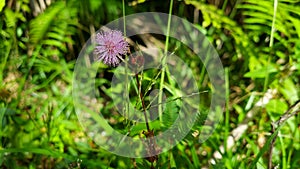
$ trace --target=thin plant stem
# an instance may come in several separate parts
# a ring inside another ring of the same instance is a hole
[[[222,6],[222,10],[224,11],[225,14],[225,10],[227,6],[228,2],[228,0],[225,0]]]
[[[275,28],[276,16],[277,10],[278,0],[274,0],[274,10],[272,22],[271,34],[270,41],[269,45],[271,53],[270,54],[268,57],[267,65],[266,70],[266,79],[265,77],[263,92],[266,92],[268,83],[269,81],[269,71],[268,73],[269,65],[271,60],[271,56],[273,49],[274,38]],[[268,168],[271,169],[272,167],[272,156],[274,143],[277,135],[276,135],[274,139],[273,141],[272,139],[271,146],[269,151]],[[273,125],[273,131],[275,131],[275,127]]]
[[[125,60],[124,58],[125,68],[125,87],[124,85],[125,89],[124,96],[126,101],[125,102],[125,106],[124,117],[128,117],[124,119],[127,119],[129,118],[129,99],[128,92],[129,94],[128,87],[128,83],[129,85],[128,80],[129,82],[128,77],[128,63],[127,59],[128,57],[127,54]],[[126,38],[126,25],[125,8],[125,2],[126,1],[122,0],[122,4],[123,20],[123,29],[124,35]]]
[[[143,95],[141,91],[141,86],[138,76],[138,74],[135,75],[135,76],[138,88],[140,100],[141,100],[143,111],[144,116],[147,129],[148,133],[149,132],[151,131],[149,125],[147,116],[146,112],[146,108],[145,103],[143,97]]]
[[[147,130],[150,134],[151,131],[149,125],[149,123],[147,115],[147,109],[145,105],[144,98],[141,88],[141,85],[138,75],[140,73],[136,73],[135,75],[137,86],[137,87],[139,98],[141,102],[144,116]],[[134,57],[131,54],[130,50],[129,52],[131,57]]]
[[[238,10],[237,6],[241,3],[241,0],[237,0],[232,8],[232,10],[229,16],[229,18],[234,18],[232,17],[236,16],[237,10]]]
[[[269,80],[269,70],[268,72],[270,61],[271,61],[271,57],[270,55],[272,54],[272,50],[274,41],[274,35],[276,28],[275,29],[276,16],[277,10],[278,0],[274,0],[274,10],[272,22],[271,34],[270,41],[269,45],[271,53],[270,54],[268,57],[268,61],[267,62],[265,75],[266,77],[264,82],[264,86],[263,91],[264,92],[266,91]]]
[[[278,0],[274,0],[274,10],[272,22],[271,35],[270,40],[269,47],[272,47],[274,42],[274,35],[276,28],[275,29],[276,17],[278,2]]]
[[[272,135],[274,135],[275,136],[271,139],[269,153],[268,169],[271,169],[272,167],[272,155],[275,142],[280,128],[287,120],[293,116],[294,116],[300,113],[300,100],[299,100],[291,106],[277,121],[272,123]],[[284,156],[286,156],[285,154]]]
[[[160,85],[159,90],[158,103],[160,103],[162,102],[163,94],[163,88],[165,76],[165,70],[166,56],[168,52],[169,40],[170,29],[171,21],[171,17],[173,5],[173,0],[171,0],[170,3],[169,14],[167,26],[167,33],[164,51],[164,55],[162,59],[162,69],[161,74]],[[163,108],[161,104],[160,104],[158,108],[158,111],[160,122],[162,122],[162,110]]]
[[[286,161],[286,154],[285,147],[282,137],[281,133],[279,130],[278,135],[280,141],[282,154],[282,169],[286,169],[287,168]]]
[[[290,166],[291,161],[294,150],[294,148],[290,148],[292,149],[289,149],[289,151],[287,159],[287,165]],[[293,142],[290,143],[293,144]]]
[[[125,11],[125,2],[126,1],[122,0],[122,9],[123,19],[124,17],[123,22],[123,28],[124,36],[126,36],[126,24]]]
[[[2,129],[3,126],[3,123],[4,115],[6,111],[6,105],[5,107],[2,103],[1,106],[2,108],[0,110],[0,127],[1,131],[3,131],[3,127]],[[0,147],[4,146],[2,144],[2,134],[0,137]],[[2,156],[1,154],[0,157]]]
[[[188,98],[193,96],[202,94],[203,93],[207,93],[208,91],[209,90],[205,90],[205,91],[194,93],[189,94],[189,95],[177,97],[168,101],[156,104],[157,105],[152,105],[150,104],[154,102],[152,100],[149,105],[148,104],[147,109],[151,107],[149,106],[154,107],[158,107],[158,105],[162,104],[166,104],[174,101],[183,99],[184,98]],[[156,96],[152,99],[154,100],[157,96]]]
[[[143,131],[143,133],[148,139],[147,141],[148,145],[147,150],[148,148],[148,155],[151,157],[146,158],[151,164],[151,168],[155,168],[153,166],[154,161],[157,161],[158,159],[156,146],[156,142],[154,138],[154,131],[150,129],[149,124],[148,118],[147,115],[147,111],[143,96],[143,94],[141,90],[141,84],[137,73],[135,76],[137,83],[139,93],[139,97],[141,101],[142,105],[143,111],[144,116],[147,130],[147,132]]]
[[[226,153],[227,151],[227,140],[229,133],[229,121],[230,117],[229,106],[229,93],[230,95],[229,86],[229,70],[227,66],[225,69],[225,79],[226,95],[226,104],[225,121],[225,130],[224,147]]]
[[[205,60],[201,69],[200,75],[199,78],[200,85],[201,83],[204,88],[203,84],[205,76],[206,69],[205,64],[206,66],[209,60],[210,56],[208,56],[210,55],[206,56]]]

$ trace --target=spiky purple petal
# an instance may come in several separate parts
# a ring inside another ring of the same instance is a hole
[[[96,41],[96,46],[94,50],[94,55],[97,57],[94,59],[103,61],[104,64],[111,66],[117,66],[120,62],[120,58],[128,52],[129,47],[127,42],[120,31],[115,30],[111,30],[109,31],[101,32],[96,34],[95,43]]]

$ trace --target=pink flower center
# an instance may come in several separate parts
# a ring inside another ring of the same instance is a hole
[[[108,51],[110,54],[114,53],[115,49],[116,51],[116,47],[115,44],[111,41],[107,41],[109,42],[106,42],[105,46]]]

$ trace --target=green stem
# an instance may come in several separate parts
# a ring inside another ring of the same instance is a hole
[[[162,67],[160,83],[159,94],[158,99],[158,103],[162,103],[163,89],[164,82],[165,76],[165,72],[166,56],[168,52],[169,40],[170,29],[171,21],[172,12],[173,4],[173,0],[171,0],[170,3],[169,14],[167,26],[167,32],[165,46],[164,51],[164,55],[162,59]],[[158,109],[158,111],[160,122],[162,122],[162,104],[159,104]]]
[[[151,131],[149,126],[146,109],[145,103],[143,97],[143,95],[141,91],[141,86],[138,76],[138,74],[135,75],[138,88],[140,100],[142,104],[143,111],[146,125],[147,131],[149,132]]]
[[[286,154],[285,145],[281,135],[281,133],[279,130],[278,135],[280,142],[281,146],[282,158],[282,169],[286,169],[287,168],[286,159]]]
[[[230,120],[228,119],[230,119],[229,104],[229,96],[230,92],[229,85],[229,70],[227,66],[225,69],[225,80],[226,96],[226,106],[225,123],[225,130],[224,147],[226,153],[227,151],[227,139],[229,135],[229,124]]]
[[[122,12],[123,16],[123,19],[124,17],[123,22],[124,36],[126,36],[126,26],[125,13],[125,2],[126,1],[122,0],[122,10],[123,14]]]
[[[126,56],[125,60],[124,58],[125,66],[125,87],[124,85],[125,89],[124,96],[126,101],[125,104],[124,117],[128,117],[124,119],[128,119],[129,117],[129,99],[128,92],[129,94],[128,85],[128,80],[129,82],[128,77],[128,56]],[[126,25],[125,8],[125,0],[122,0],[122,4],[123,24],[123,29],[124,35],[126,38]]]
[[[263,92],[266,92],[267,87],[269,80],[269,66],[271,59],[272,49],[274,41],[274,35],[275,31],[276,27],[275,29],[276,16],[277,10],[278,0],[274,0],[274,12],[272,22],[271,34],[270,41],[269,45],[271,53],[270,54],[268,57],[267,65],[265,75],[266,73],[266,79],[265,77]]]
[[[1,127],[3,127],[3,122],[2,124],[4,116],[4,115],[6,111],[6,106],[3,105],[5,104],[1,104],[0,107],[1,105],[0,110],[0,127],[1,131],[2,131],[5,129]],[[1,132],[0,139],[0,150],[2,147],[2,134]],[[0,154],[0,158],[1,160],[1,156]]]
[[[210,58],[209,54],[208,56],[206,56],[205,60],[201,69],[200,75],[199,78],[199,84],[201,84],[204,88],[203,84],[204,85],[203,83],[204,81],[206,70],[205,64],[206,66]]]
[[[232,10],[229,16],[229,18],[234,18],[236,15],[238,8],[237,7],[241,2],[241,0],[237,0],[232,8]]]
[[[274,12],[272,22],[271,35],[270,40],[269,47],[272,47],[274,42],[274,35],[275,31],[276,27],[275,29],[276,16],[278,3],[278,0],[274,0]]]
[[[225,14],[225,10],[228,3],[228,0],[225,0],[223,4],[222,9],[224,12]]]

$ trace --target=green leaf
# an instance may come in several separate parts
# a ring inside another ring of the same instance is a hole
[[[199,162],[198,156],[196,151],[195,146],[192,145],[191,147],[191,151],[193,163],[195,167],[196,168],[200,168],[201,164],[200,166],[200,160]]]
[[[28,147],[24,148],[15,148],[3,149],[1,150],[0,148],[0,154],[3,153],[14,153],[29,152],[37,154],[40,154],[53,157],[55,158],[59,158],[62,157],[66,159],[70,159],[74,160],[75,158],[69,155],[59,152],[48,149],[43,149],[31,147]]]
[[[168,154],[170,154],[170,164],[171,168],[178,168],[176,166],[176,162],[173,155],[172,151]]]
[[[248,72],[244,75],[244,77],[253,78],[265,78],[266,74],[274,73],[277,72],[277,69],[273,67],[269,66],[268,68],[266,67],[265,67],[255,70]]]
[[[275,117],[272,118],[276,118],[278,116],[283,114],[288,108],[288,105],[283,101],[279,99],[273,99],[275,100],[271,100],[266,106],[266,110],[272,114],[270,115]],[[277,115],[276,117],[274,115]]]
[[[0,13],[5,5],[5,0],[0,0]]]
[[[179,109],[175,101],[170,101],[173,99],[169,98],[168,98],[166,102],[167,102],[165,110],[163,113],[162,117],[163,125],[164,127],[168,128],[173,125],[173,124],[176,120],[178,117],[179,113]]]
[[[16,13],[15,13],[10,9],[9,8],[5,10],[4,13],[5,14],[7,27],[15,27],[15,25],[17,21]]]
[[[298,100],[299,100],[298,92],[299,90],[291,79],[290,80],[289,78],[284,81],[279,89],[279,90],[290,103],[294,103]]]
[[[130,129],[130,134],[133,135],[139,134],[140,133],[144,130],[145,131],[147,130],[146,125],[145,123],[139,123],[135,125]],[[158,130],[160,129],[160,122],[158,121],[151,121],[153,122],[149,122],[149,125],[151,129]]]

